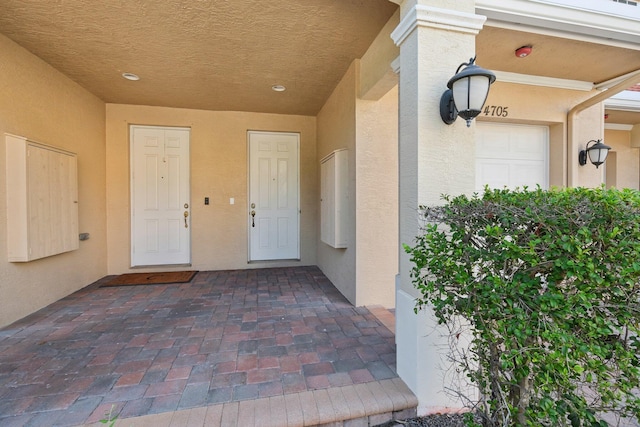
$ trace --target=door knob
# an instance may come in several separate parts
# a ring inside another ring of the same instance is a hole
[[[252,227],[255,227],[255,214],[256,214],[255,210],[253,210],[250,212],[252,219]]]
[[[189,212],[187,211],[185,211],[183,215],[184,215],[185,224],[185,228],[188,228],[187,217],[189,216]]]

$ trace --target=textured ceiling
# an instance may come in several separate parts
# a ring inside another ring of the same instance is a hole
[[[281,0],[275,1],[229,0],[0,0],[0,31],[7,36],[107,102],[217,110],[248,111],[316,115],[353,60],[362,56],[380,30],[398,7],[387,0]],[[126,81],[121,76],[122,71],[136,73],[142,78],[137,82]],[[276,93],[270,89],[275,84],[286,85],[286,92]]]
[[[41,58],[106,102],[216,110],[248,111],[308,115],[316,115],[353,60],[362,56],[375,37],[398,7],[388,0],[105,0],[0,0],[0,32]],[[640,68],[640,49],[628,49],[544,35],[531,29],[519,31],[492,26],[490,21],[476,38],[478,65],[494,70],[598,83]],[[533,45],[533,53],[525,59],[516,58],[513,51],[522,45]],[[142,79],[137,82],[127,81],[120,76],[124,72],[137,73]],[[270,89],[273,84],[286,85],[286,92],[276,93]],[[636,120],[634,116],[621,115],[627,122]]]

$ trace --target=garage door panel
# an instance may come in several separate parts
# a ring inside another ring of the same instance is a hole
[[[502,156],[510,150],[508,142],[509,141],[502,138],[502,135],[496,134],[486,135],[477,141],[476,147],[477,155],[486,158],[494,158]]]
[[[486,123],[478,123],[476,141],[476,191],[482,191],[486,185],[492,188],[521,188],[525,186],[535,188],[538,184],[544,189],[548,188],[548,127],[542,126],[518,125]]]
[[[539,184],[545,182],[545,177],[540,162],[523,163],[510,165],[511,177],[511,182],[516,183],[521,188],[525,186],[529,187],[531,189],[535,188]]]
[[[480,192],[486,184],[492,188],[502,188],[506,187],[512,189],[525,187],[534,188],[540,183],[545,182],[545,178],[541,162],[527,161],[512,162],[506,161],[485,161],[477,163],[476,175],[477,181],[481,185],[475,189]]]
[[[510,173],[510,168],[507,162],[487,161],[476,164],[476,182],[480,185],[475,187],[477,192],[483,190],[485,185],[487,185],[492,188],[501,188],[505,185],[503,183],[509,181]]]
[[[515,157],[527,159],[544,160],[546,154],[546,150],[544,149],[544,145],[541,140],[536,141],[532,141],[526,138],[528,140],[519,140],[517,136],[512,136],[511,140],[512,142],[511,148],[510,152],[514,155],[512,156]]]
[[[515,158],[543,160],[546,154],[545,144],[546,138],[546,127],[514,125],[498,125],[494,124],[488,125],[484,124],[477,127],[479,130],[477,140],[477,156],[481,158],[494,158],[511,159]],[[492,130],[486,131],[483,129],[487,126],[500,126],[499,131]]]

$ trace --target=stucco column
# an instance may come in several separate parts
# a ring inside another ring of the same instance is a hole
[[[401,21],[391,36],[400,49],[399,76],[399,223],[400,243],[412,244],[419,231],[417,212],[419,205],[441,204],[441,194],[471,194],[474,190],[475,171],[474,124],[468,129],[464,120],[460,119],[450,126],[443,123],[439,114],[439,101],[448,81],[455,73],[458,66],[475,55],[475,37],[482,27],[486,18],[475,14],[475,2],[471,0],[448,1],[426,0],[397,0],[401,7]],[[396,333],[398,374],[419,398],[418,414],[424,414],[459,408],[463,405],[443,391],[452,385],[450,365],[445,354],[448,348],[445,329],[437,328],[432,316],[425,312],[414,314],[416,292],[410,278],[411,264],[400,246],[399,273],[396,283]]]

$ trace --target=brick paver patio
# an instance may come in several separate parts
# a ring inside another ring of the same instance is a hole
[[[0,425],[74,425],[98,421],[113,407],[113,415],[124,418],[307,392],[396,378],[394,335],[366,308],[355,308],[339,293],[317,267],[199,272],[191,283],[121,287],[99,287],[109,276],[0,331]]]

